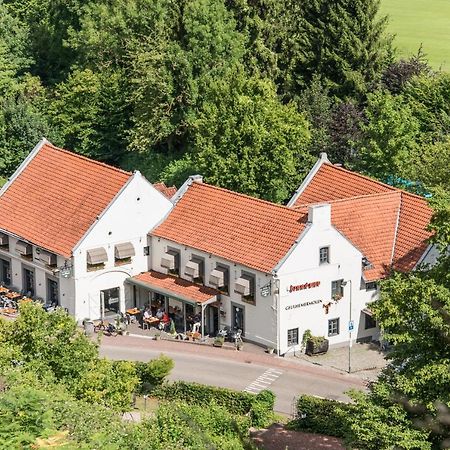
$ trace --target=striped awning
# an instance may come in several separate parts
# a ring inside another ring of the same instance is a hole
[[[129,258],[135,256],[135,250],[133,244],[130,242],[126,242],[124,243],[116,244],[115,247],[115,258],[118,259],[124,259]]]
[[[103,263],[107,261],[108,259],[107,253],[104,247],[101,247],[93,249],[87,250],[87,263],[90,265],[95,265]]]

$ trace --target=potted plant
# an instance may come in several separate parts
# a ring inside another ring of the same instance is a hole
[[[306,354],[310,356],[320,354],[326,353],[328,351],[329,345],[329,340],[322,336],[311,336],[307,339],[306,344]]]
[[[213,346],[216,347],[222,347],[224,343],[224,337],[222,336],[218,336],[214,339]]]

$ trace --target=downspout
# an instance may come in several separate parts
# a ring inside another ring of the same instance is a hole
[[[280,321],[280,281],[277,277],[275,273],[274,275],[274,284],[275,308],[276,318],[277,336],[276,349],[278,357],[279,356],[281,356],[280,341],[280,334],[281,330]]]

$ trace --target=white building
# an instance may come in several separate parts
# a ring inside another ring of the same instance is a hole
[[[44,140],[35,148],[0,192],[0,281],[50,303],[58,303],[80,320],[143,306],[165,309],[183,331],[200,320],[203,332],[213,334],[224,326],[243,329],[245,339],[277,349],[280,355],[299,348],[305,330],[328,338],[331,345],[341,345],[349,341],[349,323],[353,327],[352,338],[360,341],[378,339],[378,330],[366,305],[377,298],[377,281],[389,275],[391,269],[410,271],[422,262],[432,262],[436,252],[426,243],[431,234],[426,229],[432,213],[424,199],[333,165],[322,155],[286,207],[205,184],[199,176],[190,177],[170,200],[160,192],[175,194],[162,185],[151,185],[138,171],[132,174],[57,148]]]
[[[151,232],[151,273],[142,274],[127,281],[136,285],[136,305],[155,297],[180,304],[196,302],[187,295],[187,290],[206,286],[215,290],[201,302],[206,332],[213,333],[225,325],[243,330],[247,339],[277,349],[281,354],[300,347],[303,333],[308,329],[315,335],[328,337],[331,345],[341,345],[349,341],[349,323],[353,327],[352,338],[360,341],[378,339],[378,329],[366,305],[377,298],[377,281],[387,276],[392,268],[404,271],[412,270],[417,264],[425,260],[430,248],[426,242],[430,235],[425,229],[432,213],[424,199],[332,165],[323,154],[287,207],[274,204],[202,183],[201,177],[191,177],[173,199],[175,206],[165,220]],[[175,285],[184,279],[184,290]]]
[[[65,308],[79,320],[87,317],[98,318],[103,313],[123,311],[125,304],[125,279],[148,269],[148,250],[147,234],[171,209],[172,203],[138,172],[129,173],[55,147],[44,139],[39,143],[0,191],[0,283],[40,299],[47,304],[57,304]]]

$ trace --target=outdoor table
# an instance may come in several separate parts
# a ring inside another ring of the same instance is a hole
[[[27,297],[23,297],[23,298],[19,300],[19,302],[28,303],[34,301],[31,298]]]
[[[149,326],[157,326],[155,325],[159,324],[160,320],[152,317],[153,318],[147,318],[142,321],[147,324]]]
[[[136,315],[140,313],[141,311],[137,308],[133,308],[126,310],[126,313],[130,315]]]
[[[0,286],[0,294],[8,293],[9,291],[9,289],[3,286]]]
[[[9,299],[13,300],[17,299],[21,297],[21,294],[20,294],[16,292],[10,292],[6,294],[6,297]]]

